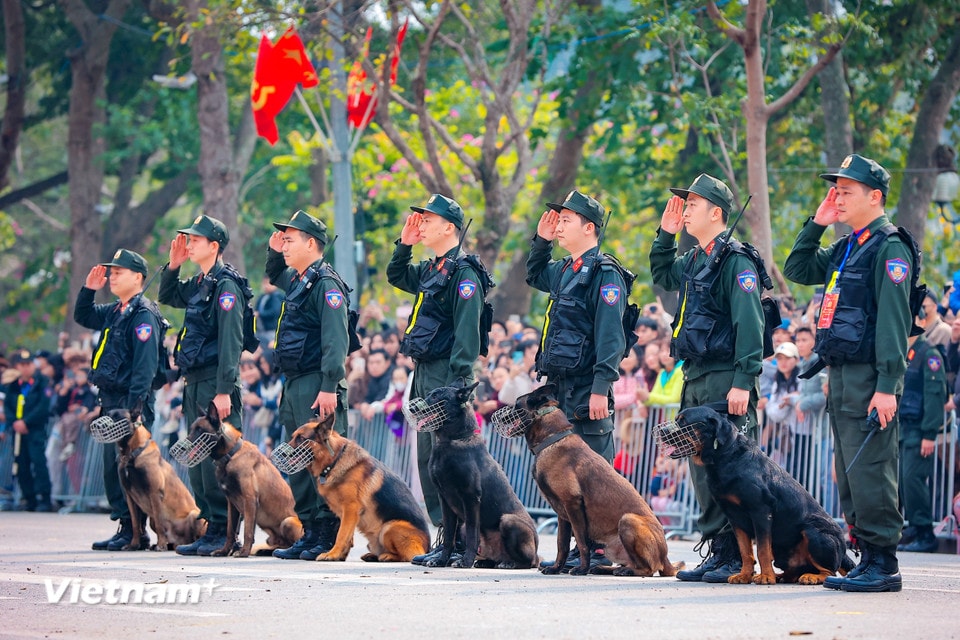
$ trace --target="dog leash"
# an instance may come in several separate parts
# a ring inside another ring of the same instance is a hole
[[[873,437],[880,429],[880,424],[878,415],[876,409],[873,409],[867,420],[868,425],[872,425],[871,429],[868,433],[863,442],[857,451],[850,463],[845,470],[845,473],[849,473],[851,469],[854,465],[867,445]]]

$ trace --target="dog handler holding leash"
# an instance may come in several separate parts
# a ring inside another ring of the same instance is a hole
[[[322,421],[335,413],[335,430],[345,436],[347,425],[345,365],[348,349],[348,290],[340,278],[324,260],[324,251],[328,241],[326,224],[302,211],[296,211],[287,223],[273,223],[277,230],[270,237],[265,270],[270,282],[286,293],[278,322],[275,361],[285,377],[280,408],[280,419],[288,440],[297,428],[314,419],[315,412]],[[297,515],[304,524],[304,537],[289,548],[274,550],[273,555],[278,558],[312,560],[334,547],[340,522],[317,492],[315,483],[308,469],[288,475],[295,499]]]

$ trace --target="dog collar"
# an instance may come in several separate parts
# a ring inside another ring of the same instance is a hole
[[[542,417],[560,409],[555,406],[548,406],[546,407],[542,407],[535,412],[536,417]]]
[[[127,458],[127,466],[133,466],[137,457],[144,451],[146,447],[149,443],[149,439],[148,442],[135,449],[131,451]]]
[[[346,442],[341,448],[329,465],[324,468],[317,477],[320,484],[326,484],[326,479],[342,456],[348,445]]]
[[[552,434],[546,438],[534,447],[530,447],[532,452],[535,456],[539,455],[543,450],[561,440],[573,434],[573,431],[568,429],[564,431]]]
[[[238,453],[243,443],[242,438],[238,438],[234,446],[230,451],[215,462],[222,467],[225,467],[230,461],[235,454]]]

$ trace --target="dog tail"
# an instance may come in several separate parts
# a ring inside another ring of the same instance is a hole
[[[671,563],[665,563],[659,572],[659,575],[663,577],[674,577],[678,571],[682,570],[687,566],[684,560]]]

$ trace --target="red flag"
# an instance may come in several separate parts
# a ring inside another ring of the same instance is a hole
[[[369,56],[369,46],[373,28],[368,28],[361,58],[354,65],[348,78],[348,100],[347,104],[348,120],[355,128],[361,128],[367,125],[372,118],[377,108],[377,100],[373,93],[374,89],[367,81],[367,76],[361,63]],[[397,71],[400,59],[400,52],[407,30],[408,24],[406,20],[397,33],[396,40],[390,55],[390,85],[396,84]]]
[[[272,44],[266,36],[262,36],[257,57],[251,90],[251,100],[257,132],[272,145],[278,140],[279,136],[275,121],[276,116],[284,109],[298,84],[302,84],[306,88],[316,86],[318,81],[315,70],[295,29],[291,26],[276,43]]]

